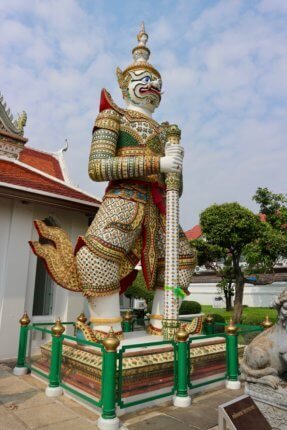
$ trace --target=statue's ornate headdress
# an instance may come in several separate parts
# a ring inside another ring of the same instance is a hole
[[[118,67],[116,71],[119,85],[123,92],[127,89],[129,82],[130,78],[129,71],[142,69],[149,70],[159,78],[161,78],[160,73],[148,62],[150,55],[150,51],[146,44],[148,40],[148,35],[145,31],[144,23],[142,23],[140,31],[137,36],[138,44],[132,51],[133,58],[134,62],[130,65],[123,71]]]

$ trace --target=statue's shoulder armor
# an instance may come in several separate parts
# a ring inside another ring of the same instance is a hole
[[[169,122],[165,121],[160,124],[160,131],[159,135],[160,139],[162,142],[166,142],[167,138],[167,133],[169,126]]]
[[[93,131],[98,128],[105,129],[118,133],[120,128],[121,117],[124,115],[123,110],[116,105],[113,101],[109,93],[103,88],[101,95],[99,113],[96,118],[94,126]]]

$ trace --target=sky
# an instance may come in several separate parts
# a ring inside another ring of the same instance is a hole
[[[100,92],[104,86],[119,105],[123,104],[115,73],[116,66],[124,68],[132,62],[131,50],[136,44],[136,38],[141,21],[145,22],[151,53],[150,62],[162,73],[164,93],[161,104],[154,115],[154,119],[178,124],[182,131],[182,143],[185,148],[184,171],[184,192],[181,200],[180,217],[183,228],[187,230],[199,222],[199,214],[211,204],[236,201],[256,212],[258,208],[251,199],[258,186],[267,187],[274,192],[286,193],[287,175],[287,0],[282,0],[104,0],[0,0],[0,90],[14,115],[24,110],[29,114],[24,136],[29,138],[28,146],[47,151],[57,151],[65,145],[66,138],[70,146],[65,155],[70,175],[74,184],[98,197],[103,195],[106,183],[95,183],[88,178],[87,169],[92,127],[98,111]]]

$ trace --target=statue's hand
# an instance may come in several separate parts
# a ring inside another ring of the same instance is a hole
[[[182,146],[180,145],[170,144],[168,141],[165,148],[165,156],[160,158],[160,171],[163,173],[181,173],[182,169],[183,158],[184,154],[184,150]]]

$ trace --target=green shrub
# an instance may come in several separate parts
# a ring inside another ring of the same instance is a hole
[[[181,304],[179,311],[180,316],[181,315],[192,314],[196,314],[201,312],[201,306],[198,302],[194,301],[190,301],[184,300]]]
[[[214,323],[225,323],[225,319],[222,315],[216,314],[211,314],[214,320]],[[215,325],[215,333],[221,333],[225,331],[225,327],[220,325],[218,326]]]
[[[131,286],[126,290],[125,295],[126,297],[131,298],[142,299],[146,300],[147,304],[152,301],[154,296],[154,292],[147,289],[145,283],[142,271],[139,271],[135,280]]]

